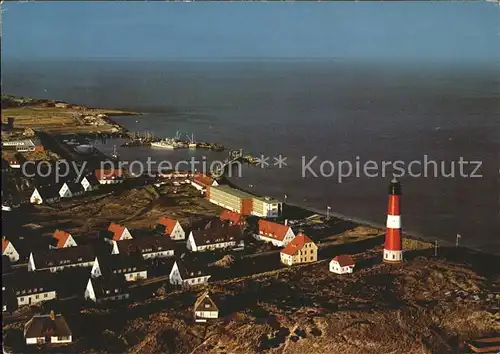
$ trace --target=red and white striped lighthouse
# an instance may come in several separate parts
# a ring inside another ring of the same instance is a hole
[[[403,257],[401,233],[401,219],[400,208],[401,186],[395,177],[391,182],[389,186],[388,215],[387,214],[386,233],[383,257],[383,261],[387,263],[400,263],[403,261]]]

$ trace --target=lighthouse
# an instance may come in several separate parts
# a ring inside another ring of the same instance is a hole
[[[386,263],[394,263],[392,264],[402,263],[403,259],[401,232],[401,213],[400,208],[401,186],[395,177],[389,185],[389,193],[387,218],[385,243],[383,257],[383,261]]]

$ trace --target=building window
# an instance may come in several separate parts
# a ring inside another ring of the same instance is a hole
[[[48,296],[48,294],[46,292],[44,295],[44,298],[47,298]]]
[[[39,295],[36,295],[35,298],[38,299],[39,299]]]
[[[394,255],[393,253],[392,258],[395,259],[395,254]]]

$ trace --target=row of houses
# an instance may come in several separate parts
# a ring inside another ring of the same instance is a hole
[[[122,174],[120,170],[96,170],[93,174],[89,174],[73,181],[71,180],[59,183],[47,184],[36,187],[31,195],[30,200],[31,204],[49,204],[57,202],[63,198],[70,198],[80,196],[87,192],[97,191],[101,185],[115,184],[119,184],[123,182]]]
[[[35,315],[25,324],[23,334],[26,345],[41,345],[45,344],[60,345],[68,344],[73,342],[73,333],[65,318],[62,314],[56,314],[53,310],[46,314]],[[219,309],[215,302],[208,291],[204,291],[196,300],[193,307],[193,315],[196,322],[203,322],[219,318]],[[116,295],[113,288],[101,287],[102,282],[98,282],[94,280],[92,290],[98,292],[105,292],[110,297],[120,297],[123,295]],[[92,282],[89,279],[89,284]]]
[[[38,139],[23,139],[21,140],[2,141],[2,145],[3,149],[7,150],[12,149],[18,152],[44,151],[44,147],[43,146]]]

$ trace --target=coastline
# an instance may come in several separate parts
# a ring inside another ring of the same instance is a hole
[[[328,216],[342,221],[351,222],[360,226],[365,226],[374,228],[385,232],[385,225],[352,216],[348,216],[334,211],[330,211]],[[413,232],[408,232],[404,231],[402,236],[407,239],[425,243],[427,243],[432,246],[437,239],[428,236],[417,234]],[[285,205],[292,207],[298,208],[298,209],[325,217],[326,216],[326,212],[317,208],[305,206],[300,204],[287,201]],[[260,196],[253,191],[242,188],[224,176],[222,180],[231,187],[253,195]],[[487,254],[490,255],[498,256],[499,252],[489,252],[482,249],[469,246],[461,246],[459,248]],[[453,243],[443,240],[438,240],[439,247],[455,247]]]
[[[9,118],[14,118],[14,129],[9,129],[13,132],[16,130],[28,128],[58,134],[84,134],[99,136],[114,136],[121,137],[128,134],[129,130],[119,123],[113,117],[138,116],[144,115],[140,112],[125,111],[117,109],[88,107],[84,105],[69,103],[56,100],[42,99],[38,99],[26,97],[19,97],[2,94],[2,124],[6,124]]]

